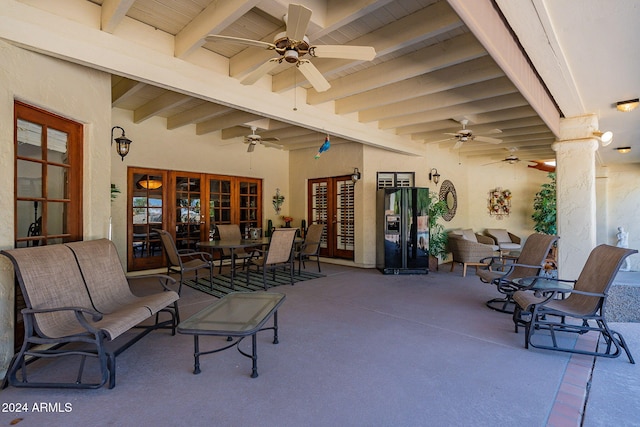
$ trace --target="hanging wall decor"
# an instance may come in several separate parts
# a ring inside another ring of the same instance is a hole
[[[285,197],[280,194],[280,189],[276,187],[276,193],[273,197],[273,206],[276,213],[276,214],[280,214],[282,204],[284,203]]]
[[[489,191],[488,209],[490,216],[496,216],[497,219],[500,220],[505,216],[509,216],[511,208],[511,199],[512,195],[509,189],[502,190],[499,186],[493,190]]]

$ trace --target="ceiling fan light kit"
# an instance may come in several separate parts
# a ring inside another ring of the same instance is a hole
[[[462,125],[462,128],[455,133],[445,133],[445,135],[449,135],[452,137],[447,140],[457,140],[453,148],[454,150],[459,148],[466,142],[471,141],[475,141],[488,143],[493,144],[498,144],[502,143],[502,139],[493,138],[485,136],[475,135],[471,129],[467,129],[466,127],[469,121],[468,119],[462,119],[458,122]],[[501,133],[501,131],[496,129],[492,133]]]

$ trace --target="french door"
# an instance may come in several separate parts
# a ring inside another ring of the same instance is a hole
[[[198,242],[205,241],[215,238],[215,227],[220,224],[238,224],[243,233],[251,227],[262,227],[262,180],[255,178],[226,176],[220,175],[139,168],[130,167],[129,171],[128,188],[128,267],[129,271],[156,268],[164,265],[164,252],[156,229],[164,229],[171,233],[178,249],[198,250]]]
[[[322,238],[320,254],[325,257],[335,258],[354,259],[354,246],[355,242],[354,229],[354,185],[349,174],[344,176],[314,179],[308,181],[308,216],[309,224],[318,223],[326,225]]]

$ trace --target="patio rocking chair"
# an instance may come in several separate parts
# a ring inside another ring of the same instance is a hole
[[[291,285],[294,285],[293,272],[294,268],[293,261],[293,247],[296,234],[298,229],[294,228],[279,228],[274,230],[270,240],[269,246],[266,251],[260,251],[263,256],[248,259],[248,266],[246,270],[246,277],[247,283],[249,283],[250,269],[251,265],[256,266],[258,271],[262,270],[263,282],[264,289],[267,290],[267,281],[266,274],[267,270],[273,270],[273,280],[275,280],[275,272],[278,267],[282,267],[289,268]]]
[[[559,238],[558,236],[535,233],[528,237],[518,258],[513,263],[506,263],[504,257],[488,257],[479,261],[488,265],[487,269],[480,269],[476,272],[481,281],[495,285],[497,289],[504,297],[491,299],[485,303],[490,308],[505,313],[513,313],[514,302],[512,298],[514,293],[525,286],[517,283],[517,279],[521,279],[527,277],[538,276],[543,268],[548,254],[552,246]]]
[[[574,282],[573,289],[549,288],[537,292],[531,289],[523,289],[515,292],[513,296],[516,306],[513,316],[516,334],[520,325],[525,326],[525,348],[533,347],[552,350],[612,358],[617,358],[623,349],[631,364],[635,363],[628,347],[622,335],[608,327],[605,317],[607,292],[626,257],[639,251],[632,249],[620,248],[602,244],[593,249],[576,281],[567,281],[545,278],[547,280],[562,282]],[[605,348],[599,352],[598,347],[592,351],[576,348],[570,344],[566,346],[561,345],[563,332],[583,334],[591,331],[599,332],[604,340]],[[565,299],[556,298],[566,292],[571,292]],[[549,334],[542,334],[537,331],[547,330]]]
[[[176,273],[180,273],[180,282],[178,290],[178,295],[180,295],[184,279],[184,274],[188,272],[195,271],[195,281],[198,282],[198,271],[201,269],[209,269],[209,284],[213,290],[213,263],[211,255],[205,252],[198,252],[189,249],[183,250],[178,250],[172,237],[167,231],[159,229],[154,229],[160,236],[167,258],[167,274]]]

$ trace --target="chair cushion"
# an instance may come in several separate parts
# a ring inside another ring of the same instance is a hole
[[[459,236],[465,240],[473,241],[474,242],[478,242],[477,238],[475,234],[472,229],[456,229],[458,230],[454,230],[450,231],[450,235],[457,236]]]
[[[496,238],[498,243],[501,243],[506,242],[508,243],[513,242],[512,241],[508,233],[505,229],[488,229],[487,232]]]
[[[521,248],[521,245],[516,243],[512,243],[502,242],[499,245],[501,250],[516,250]]]

